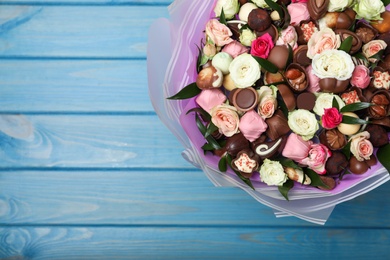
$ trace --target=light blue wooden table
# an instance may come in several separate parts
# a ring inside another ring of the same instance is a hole
[[[162,124],[154,112],[148,96],[146,66],[147,29],[156,18],[166,16],[170,0],[0,0],[0,259],[289,259],[293,258],[364,259],[388,259],[390,252],[390,182],[367,194],[337,206],[325,226],[319,226],[294,218],[275,218],[271,209],[258,203],[244,192],[235,188],[215,188],[203,174],[181,158],[181,145]]]

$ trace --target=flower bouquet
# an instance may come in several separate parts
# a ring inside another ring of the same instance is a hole
[[[185,148],[183,156],[195,166],[201,168],[216,186],[233,186],[240,187],[260,202],[272,208],[278,217],[293,216],[315,223],[324,224],[336,205],[370,191],[389,180],[390,158],[389,132],[390,126],[390,11],[385,10],[389,0],[251,0],[219,0],[211,1],[177,0],[169,7],[170,19],[161,18],[152,25],[149,35],[148,62],[149,92],[153,106],[160,118],[182,143]]]

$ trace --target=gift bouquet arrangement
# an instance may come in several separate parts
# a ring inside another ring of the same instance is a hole
[[[203,170],[216,186],[236,186],[242,188],[260,202],[274,209],[276,216],[295,216],[314,223],[324,224],[335,205],[365,193],[389,180],[390,156],[389,134],[390,130],[390,11],[385,10],[389,0],[223,0],[197,1],[183,0],[174,2],[170,7],[170,19],[161,19],[150,28],[148,52],[148,71],[150,96],[155,109],[160,118],[185,146],[184,157]]]

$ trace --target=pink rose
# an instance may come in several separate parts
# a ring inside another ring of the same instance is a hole
[[[223,47],[222,52],[225,52],[229,54],[234,58],[244,53],[248,53],[249,49],[245,46],[240,43],[241,42],[236,41],[232,41],[232,42],[228,44]]]
[[[321,118],[322,124],[322,126],[326,129],[332,129],[338,126],[342,121],[342,114],[336,108],[332,107],[333,108],[326,108],[324,109],[324,113]]]
[[[297,42],[298,36],[294,27],[292,26],[288,26],[287,28],[283,30],[279,33],[279,37],[276,43],[276,45],[283,45],[287,46],[288,43],[292,48],[294,51],[298,46]]]
[[[250,53],[255,56],[266,59],[268,56],[270,52],[270,51],[274,46],[273,40],[269,33],[266,33],[252,41],[251,50],[251,52]]]
[[[261,117],[265,119],[268,118],[272,117],[272,116],[274,113],[277,106],[277,102],[275,97],[272,95],[267,95],[261,99],[259,104],[258,107],[258,112]]]
[[[373,147],[372,143],[368,140],[370,137],[370,133],[366,131],[364,131],[359,133],[352,136],[349,140],[351,142],[350,149],[351,152],[356,158],[359,161],[369,160],[373,152]]]
[[[225,102],[227,98],[225,94],[218,88],[216,89],[205,89],[201,91],[201,92],[195,100],[197,104],[207,112],[210,113],[210,112],[212,108]]]
[[[224,134],[226,137],[230,137],[234,135],[234,134],[238,132],[239,121],[239,117],[236,108],[232,106],[224,104],[221,104],[211,109],[210,113],[211,115],[211,119],[213,124],[218,127],[220,133]]]
[[[369,61],[373,63],[377,62],[377,59],[375,58],[369,58],[372,56],[376,54],[380,51],[386,48],[387,46],[386,42],[385,42],[382,40],[373,40],[363,45],[362,50],[363,54]]]
[[[298,135],[294,133],[291,133],[288,137],[285,147],[282,152],[282,155],[287,158],[291,159],[298,162],[306,158],[308,158],[307,157],[309,153],[310,147],[312,143],[311,141],[304,141],[301,136]]]
[[[310,65],[306,67],[306,71],[309,79],[309,86],[307,90],[308,91],[313,93],[320,92],[320,88],[319,84],[320,78],[313,73],[312,70],[312,66],[310,63]]]
[[[326,50],[338,49],[341,43],[340,36],[335,34],[335,33],[332,29],[328,28],[325,28],[317,32],[315,32],[309,40],[307,45],[308,47],[307,58],[308,56],[311,60],[317,54],[319,54]]]
[[[359,88],[364,89],[369,85],[371,80],[370,76],[370,72],[368,68],[366,66],[362,65],[356,65],[352,75],[351,81],[350,82],[352,86],[355,86]]]
[[[293,25],[298,25],[301,21],[310,19],[310,15],[307,7],[307,3],[303,1],[299,1],[301,2],[292,3],[287,6],[288,12],[290,15],[290,24]]]
[[[306,165],[311,169],[317,173],[322,175],[326,173],[325,166],[327,159],[332,155],[331,151],[324,145],[319,143],[317,144],[312,144],[309,151],[308,156],[308,157],[298,162],[305,165]]]
[[[259,138],[261,134],[265,132],[267,128],[268,127],[263,118],[258,115],[254,110],[250,110],[245,113],[241,118],[239,124],[239,128],[242,133],[246,139],[252,142]]]
[[[231,30],[225,25],[221,23],[216,19],[210,19],[206,25],[206,33],[209,38],[218,46],[223,46],[233,41],[232,37],[231,39],[232,34]]]

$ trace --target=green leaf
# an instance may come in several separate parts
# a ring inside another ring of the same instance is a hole
[[[355,102],[357,103],[352,103],[347,105],[342,108],[341,108],[340,112],[351,112],[367,108],[373,105],[373,104],[366,102]]]
[[[347,144],[342,148],[341,152],[346,156],[347,160],[349,160],[351,155],[350,146],[351,146],[351,142],[347,142]]]
[[[379,51],[375,54],[369,57],[369,58],[378,59],[376,60],[381,60],[384,52],[384,49],[383,49]]]
[[[212,151],[216,149],[211,145],[212,144],[206,143],[201,147],[204,152],[208,151]]]
[[[202,119],[208,122],[212,121],[211,120],[211,115],[208,113],[203,109],[199,107],[194,107],[196,108],[193,108],[189,110],[188,110],[186,114],[188,115],[189,113],[194,112],[199,113],[201,115]]]
[[[389,161],[390,155],[390,144],[387,144],[379,148],[376,155],[379,161],[386,169],[390,174],[390,159]]]
[[[280,108],[286,118],[288,118],[288,114],[289,112],[287,107],[279,91],[278,90],[277,97],[277,101]]]
[[[337,108],[335,109],[339,110],[339,105],[336,98],[334,96],[332,102],[332,107]]]
[[[389,4],[390,4],[390,0],[382,0],[383,3],[385,7]]]
[[[304,172],[311,180],[311,181],[310,185],[316,187],[320,187],[329,188],[321,179],[317,173],[312,170],[308,168],[304,168]]]
[[[343,115],[342,119],[342,123],[349,124],[367,124],[371,122],[358,118],[352,117],[347,115]]]
[[[283,165],[281,166],[288,167],[295,169],[301,169],[293,160],[286,158],[282,157],[284,158],[278,158],[278,161]]]
[[[205,126],[197,113],[196,112],[195,117],[196,124],[199,130],[204,137],[207,130],[206,126]],[[209,137],[205,138],[208,143],[214,147],[214,149],[219,149],[221,148],[219,144],[212,136],[207,136]]]
[[[246,184],[251,188],[254,190],[253,184],[252,183],[250,179],[246,178],[245,177],[241,175],[241,173],[235,170],[231,167],[232,161],[232,159],[230,155],[228,154],[227,153],[226,157],[228,164],[235,174]]]
[[[203,60],[203,55],[202,50],[197,44],[196,46],[198,50],[197,65],[197,73],[199,73],[201,69],[201,66],[205,64],[202,64]]]
[[[217,129],[218,131],[218,127],[210,121],[210,122],[207,127],[207,130],[204,136],[206,138],[216,131]]]
[[[219,21],[221,21],[219,22],[225,25],[227,25],[227,24],[223,8],[222,8],[220,17]]]
[[[343,40],[339,48],[338,49],[346,52],[347,53],[351,50],[352,46],[353,37],[352,36],[348,36],[345,40]]]
[[[252,56],[260,65],[260,66],[266,70],[271,73],[277,73],[278,71],[278,67],[269,61],[265,59],[255,56],[252,55]]]
[[[286,200],[289,200],[288,195],[288,193],[294,185],[294,182],[292,180],[288,179],[282,186],[278,186],[278,189],[280,193],[281,193]]]
[[[226,172],[227,170],[227,160],[226,156],[222,156],[219,161],[218,165],[218,169],[222,172]]]
[[[356,58],[364,61],[368,61],[366,57],[361,53],[357,53],[353,56]]]
[[[197,96],[201,91],[202,90],[198,88],[195,82],[188,85],[182,89],[176,94],[172,96],[167,98],[168,99],[173,100],[177,100],[188,99]]]

